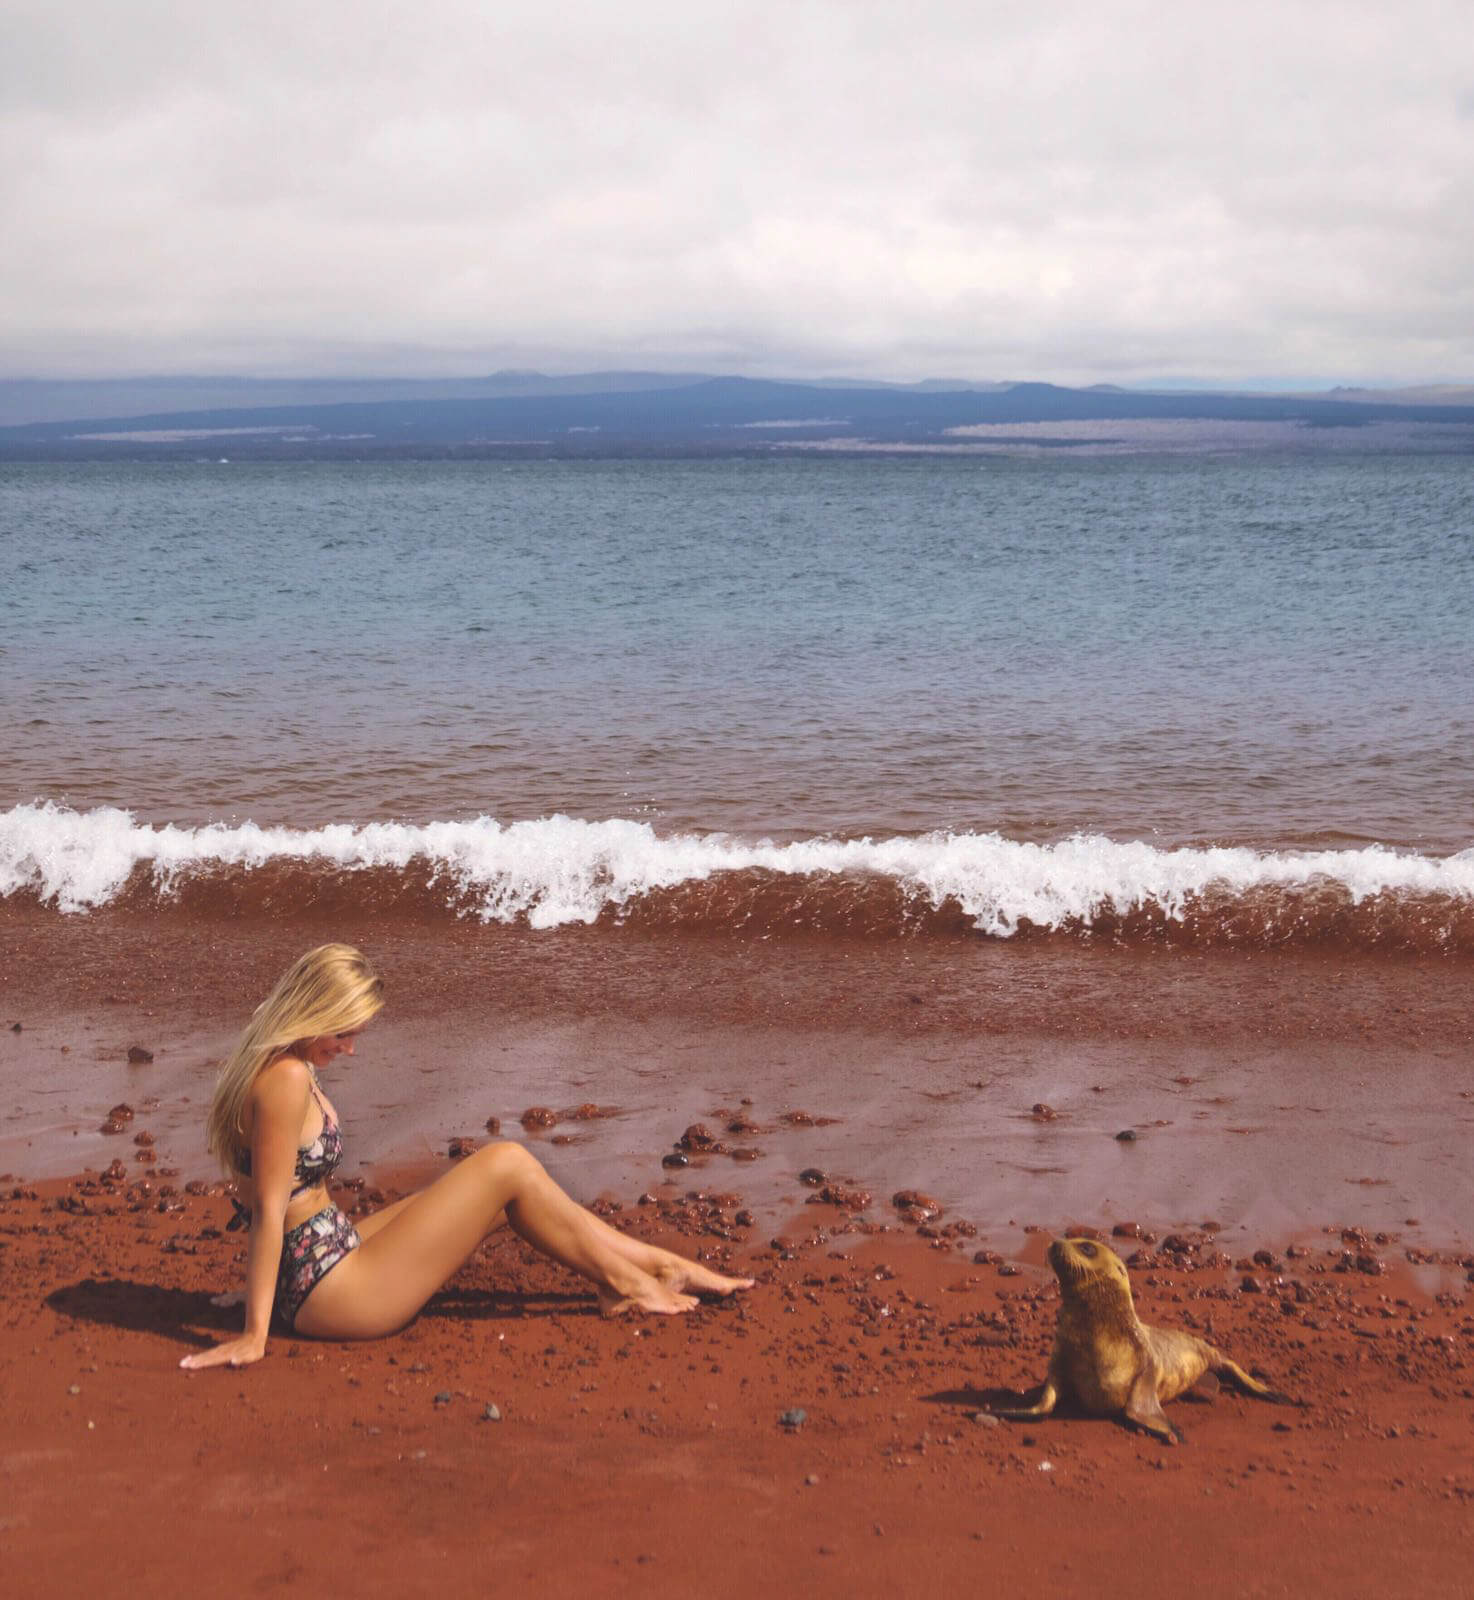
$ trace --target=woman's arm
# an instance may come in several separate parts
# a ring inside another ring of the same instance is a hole
[[[308,1070],[303,1062],[287,1056],[263,1070],[252,1089],[248,1104],[253,1110],[251,1144],[254,1201],[246,1264],[245,1326],[243,1335],[182,1359],[180,1366],[192,1370],[222,1364],[244,1366],[264,1356],[282,1249],[285,1219],[295,1173],[298,1143],[310,1095]]]

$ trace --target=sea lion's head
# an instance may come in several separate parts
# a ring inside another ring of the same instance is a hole
[[[1131,1298],[1129,1278],[1125,1262],[1107,1245],[1089,1237],[1056,1238],[1048,1249],[1048,1260],[1059,1281],[1065,1296],[1123,1296],[1129,1305]]]

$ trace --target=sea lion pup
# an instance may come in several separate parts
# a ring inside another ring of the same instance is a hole
[[[1052,1413],[1061,1395],[1071,1397],[1090,1415],[1121,1415],[1126,1422],[1170,1444],[1183,1437],[1165,1417],[1161,1405],[1186,1391],[1209,1369],[1247,1393],[1277,1403],[1289,1403],[1285,1397],[1264,1386],[1210,1344],[1194,1335],[1146,1326],[1136,1316],[1126,1265],[1107,1245],[1087,1238],[1058,1238],[1051,1243],[1047,1256],[1060,1284],[1063,1298],[1047,1376],[1032,1405],[994,1413],[1009,1419],[1038,1418]]]

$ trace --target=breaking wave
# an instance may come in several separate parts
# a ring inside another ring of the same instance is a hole
[[[1161,847],[1082,834],[1043,844],[975,832],[776,843],[721,834],[658,834],[648,823],[621,819],[589,821],[560,816],[504,824],[490,818],[426,823],[335,824],[313,829],[216,824],[198,827],[142,825],[127,811],[109,808],[80,812],[47,803],[16,807],[0,816],[0,898],[28,899],[71,915],[106,907],[217,916],[280,915],[303,909],[428,919],[451,915],[539,928],[616,923],[696,932],[801,933],[878,937],[920,934],[1004,938],[1053,934],[1260,947],[1325,942],[1372,949],[1474,953],[1474,848],[1439,859],[1384,847],[1302,851]]]

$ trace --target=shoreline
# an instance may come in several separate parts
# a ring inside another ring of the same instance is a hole
[[[877,1218],[896,1189],[925,1188],[1001,1249],[1027,1224],[1139,1222],[1163,1232],[1213,1217],[1226,1227],[1285,1239],[1330,1224],[1394,1232],[1429,1250],[1474,1244],[1474,1177],[1465,1158],[1474,1112],[1467,963],[1313,953],[907,943],[825,940],[697,939],[630,932],[408,927],[389,923],[215,927],[100,915],[10,917],[5,929],[13,955],[0,982],[0,1169],[36,1179],[104,1168],[139,1129],[186,1179],[218,1176],[202,1145],[203,1108],[245,1005],[306,945],[339,934],[367,949],[390,978],[387,1012],[329,1085],[344,1120],[351,1171],[445,1161],[452,1138],[485,1139],[488,1121],[535,1146],[574,1193],[636,1193],[672,1177],[661,1164],[692,1125],[705,1125],[724,1152],[689,1152],[691,1182],[741,1190],[764,1216],[807,1198],[797,1175],[810,1166],[873,1191]],[[533,1106],[564,1112],[591,1103],[612,1114],[525,1134],[518,1120]],[[98,1131],[118,1101],[140,1113],[126,1138]],[[754,1129],[727,1133],[738,1111]],[[153,1059],[129,1065],[135,1044]]]

